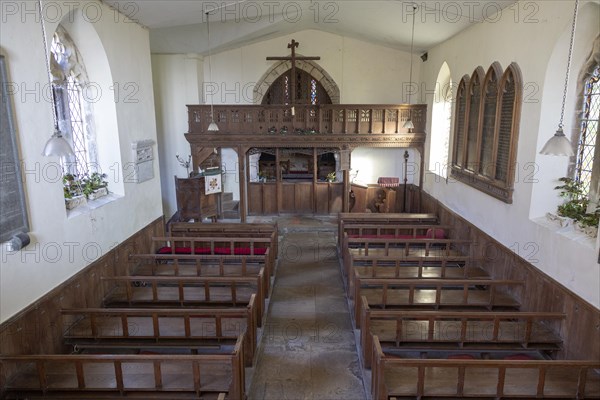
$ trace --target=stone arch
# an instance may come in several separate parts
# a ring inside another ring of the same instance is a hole
[[[320,66],[314,62],[309,60],[296,60],[296,67],[308,73],[312,76],[322,85],[329,96],[333,104],[340,104],[340,91],[338,86],[332,77]],[[275,64],[265,72],[256,84],[253,91],[253,104],[261,104],[264,96],[273,82],[287,71],[292,68],[291,60],[282,60]]]

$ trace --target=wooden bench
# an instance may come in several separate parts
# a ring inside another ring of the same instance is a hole
[[[433,309],[472,309],[495,310],[502,309],[519,310],[520,302],[507,293],[506,289],[517,289],[523,286],[523,281],[505,280],[449,279],[380,279],[362,278],[355,273],[355,291],[354,300],[356,328],[360,327],[362,307],[361,303],[363,296],[367,299],[369,306],[385,309],[390,308],[408,309],[417,307]]]
[[[279,240],[277,223],[221,223],[207,224],[196,222],[177,222],[168,225],[168,235],[174,237],[200,237],[253,238],[270,239],[269,247],[270,251],[269,253],[273,267],[278,257],[278,244]],[[269,271],[272,275],[273,268]]]
[[[384,352],[388,349],[446,349],[450,350],[467,349],[508,350],[515,351],[525,349],[556,351],[562,348],[562,339],[551,326],[565,320],[565,314],[541,312],[515,312],[432,311],[386,310],[371,309],[366,298],[362,298],[361,345],[365,367],[371,368],[372,336],[378,336]]]
[[[383,353],[378,337],[373,336],[373,356],[371,392],[373,400],[382,400],[407,398],[414,399],[462,398],[466,397],[479,398],[552,398],[571,399],[598,398],[600,394],[600,361],[570,360],[531,360],[525,361],[503,360],[410,359],[390,357]]]
[[[432,213],[339,213],[339,228],[338,237],[340,248],[342,247],[343,234],[345,225],[355,225],[359,224],[378,225],[395,225],[404,224],[408,225],[427,224],[432,225],[438,223],[437,215]]]
[[[78,354],[0,356],[3,387],[2,398],[15,398],[22,399],[35,397],[72,398],[107,398],[112,395],[124,397],[151,399],[156,398],[202,398],[206,395],[217,396],[225,391],[228,399],[245,399],[245,378],[243,337],[240,335],[231,354],[198,355],[184,354]],[[5,375],[9,371],[20,371],[9,376]]]
[[[343,230],[339,233],[343,236],[340,237],[341,249],[347,247],[347,239],[352,238],[370,238],[393,239],[442,239],[451,238],[450,232],[452,231],[453,227],[449,225],[427,224],[419,224],[415,225],[405,224],[392,225],[380,224],[356,224],[348,223],[343,225]]]
[[[140,276],[188,276],[209,277],[213,276],[234,277],[257,276],[263,267],[268,270],[270,259],[268,253],[262,256],[208,255],[183,255],[161,254],[131,254],[129,257],[128,274]],[[265,296],[269,297],[270,289],[270,276],[265,272],[263,285],[265,290]]]
[[[77,309],[61,310],[63,325],[68,327],[63,335],[66,343],[79,349],[134,348],[167,348],[190,349],[202,352],[202,348],[211,348],[235,344],[238,337],[243,334],[246,366],[252,366],[256,348],[257,329],[256,312],[254,308],[254,294],[249,305],[242,308],[146,309],[142,308],[126,309],[114,308],[92,309]]]
[[[430,277],[437,276],[441,278],[452,275],[461,274],[465,277],[469,275],[486,277],[489,275],[480,266],[484,259],[467,255],[463,255],[457,252],[454,254],[438,254],[434,255],[430,253],[426,255],[390,255],[380,254],[384,252],[370,250],[355,253],[351,251],[343,261],[343,265],[344,273],[349,281],[353,278],[353,270],[357,267],[364,267],[372,269],[375,274],[379,273],[389,275],[391,270],[379,270],[379,268],[388,267],[397,268],[399,274],[407,274],[407,276],[422,277]],[[412,270],[406,268],[410,267],[417,268]]]
[[[213,237],[153,237],[151,245],[151,254],[166,255],[183,260],[184,258],[174,256],[219,255],[246,256],[265,256],[268,261],[267,266],[267,271],[269,276],[273,276],[275,259],[269,248],[273,239],[265,238]]]
[[[103,300],[103,307],[204,307],[221,307],[225,306],[234,307],[247,306],[252,301],[252,295],[256,294],[255,306],[257,326],[262,326],[262,320],[265,298],[262,282],[264,281],[264,270],[262,270],[257,277],[175,277],[139,276],[105,277],[101,279],[110,286],[110,290],[105,290],[106,295]]]

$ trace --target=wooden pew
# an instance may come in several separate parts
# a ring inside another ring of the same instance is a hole
[[[419,224],[415,225],[409,224],[399,224],[395,225],[379,224],[369,224],[365,223],[357,224],[348,223],[343,225],[340,240],[340,248],[347,248],[347,239],[356,238],[406,239],[441,239],[452,238],[451,234],[453,227],[449,225],[427,224]]]
[[[510,312],[436,311],[380,310],[370,308],[367,299],[362,297],[361,346],[363,353],[363,361],[366,368],[371,368],[372,342],[373,336],[378,336],[384,352],[388,349],[416,349],[420,350],[435,349],[444,349],[448,350],[467,349],[507,350],[516,351],[526,349],[552,351],[561,350],[562,339],[549,325],[565,320],[565,313],[531,312]]]
[[[368,255],[364,255],[350,253],[343,262],[343,267],[349,286],[351,288],[355,270],[359,269],[363,274],[369,274],[373,277],[381,276],[386,277],[390,276],[398,278],[404,277],[419,278],[428,278],[435,277],[439,278],[454,277],[488,277],[487,271],[480,267],[482,259],[466,255],[425,255],[391,256],[381,255],[369,250]]]
[[[408,309],[417,307],[433,309],[476,309],[491,310],[504,309],[519,310],[520,302],[507,293],[506,289],[516,289],[523,286],[523,281],[503,280],[449,279],[380,279],[362,278],[355,273],[355,291],[354,300],[356,328],[360,327],[362,307],[361,303],[362,295],[366,298],[370,307],[376,307],[384,309],[392,308]]]
[[[168,235],[172,237],[198,237],[196,238],[217,237],[246,238],[261,238],[270,240],[269,248],[272,266],[275,265],[278,254],[278,244],[279,240],[277,223],[223,223],[207,224],[196,222],[191,223],[187,222],[176,222],[168,225]]]
[[[140,276],[193,276],[204,277],[219,276],[240,277],[257,276],[263,266],[268,271],[270,263],[269,251],[263,256],[229,255],[183,255],[161,254],[129,254],[128,274]],[[270,292],[270,276],[265,273],[263,282],[266,298]]]
[[[373,356],[371,392],[373,400],[382,400],[408,398],[461,398],[465,397],[484,398],[557,398],[568,399],[598,398],[600,394],[600,361],[576,360],[531,360],[525,361],[503,360],[412,359],[391,357],[384,354],[377,336],[373,336]]]
[[[71,398],[81,399],[90,398],[108,398],[112,396],[153,399],[203,398],[210,395],[215,397],[226,391],[228,399],[245,399],[245,378],[243,337],[240,335],[231,354],[198,355],[178,354],[72,354],[0,356],[0,364],[2,372],[18,369],[20,373],[10,376],[2,376],[3,386],[2,398],[19,399],[36,397]]]
[[[106,295],[103,301],[103,307],[203,307],[219,307],[228,306],[235,307],[246,306],[250,303],[253,294],[256,294],[255,304],[257,325],[262,327],[262,320],[265,298],[263,285],[264,277],[264,270],[262,270],[257,277],[210,277],[138,276],[102,277],[103,281],[110,285],[110,289],[105,291]]]
[[[168,255],[172,257],[192,255],[193,256],[204,255],[265,256],[268,261],[267,270],[268,275],[272,276],[274,272],[274,257],[270,250],[272,239],[268,238],[262,238],[218,237],[210,236],[212,237],[153,237],[151,245],[152,250],[150,254],[164,255]],[[179,257],[181,260],[186,258]]]
[[[256,347],[257,330],[256,311],[254,307],[255,296],[253,295],[249,305],[242,308],[146,309],[142,308],[126,309],[114,308],[92,309],[77,309],[61,310],[63,325],[67,328],[63,336],[66,343],[79,349],[144,348],[148,347],[161,348],[195,349],[202,352],[202,348],[234,344],[240,335],[244,335],[245,362],[247,367],[252,365]]]
[[[340,248],[342,247],[342,240],[345,225],[353,224],[386,225],[394,225],[405,224],[409,225],[426,224],[438,224],[438,219],[436,214],[426,213],[339,213],[339,228],[338,237]]]

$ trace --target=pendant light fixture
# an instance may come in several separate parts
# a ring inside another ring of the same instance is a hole
[[[212,84],[212,70],[211,59],[210,30],[209,13],[207,10],[206,14],[207,24],[207,30],[208,52],[209,76],[209,80]],[[211,109],[210,114],[211,118],[211,122],[208,127],[208,132],[215,132],[219,131],[218,125],[214,122],[214,111],[213,96],[211,93]]]
[[[570,156],[568,157],[574,156],[573,148],[571,143],[564,133],[563,128],[563,124],[570,72],[574,42],[574,38],[576,26],[579,0],[575,0],[575,6],[572,24],[569,48],[565,81],[562,104],[561,114],[558,129],[554,135],[554,136],[549,139],[540,152],[540,154],[547,155]]]
[[[49,87],[51,94],[50,98],[54,127],[54,132],[50,139],[46,143],[42,155],[47,156],[57,156],[62,157],[75,155],[74,154],[72,147],[65,139],[59,129],[58,124],[53,86],[53,81],[50,66],[50,55],[47,44],[47,38],[45,26],[42,9],[42,1],[38,0],[38,4],[39,14],[42,32],[46,70],[49,82]]]
[[[410,55],[410,65],[409,84],[408,101],[409,107],[411,104],[412,81],[413,65],[413,60],[414,40],[415,22],[415,18],[417,7],[414,3],[413,5],[412,24],[411,44]],[[409,117],[403,125],[404,128],[409,129],[409,133],[414,129],[414,125],[412,121],[412,110],[409,110]]]

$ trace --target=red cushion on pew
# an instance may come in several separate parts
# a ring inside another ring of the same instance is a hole
[[[268,248],[254,248],[254,253],[252,253],[251,248],[247,247],[240,248],[234,248],[234,255],[265,255]],[[232,250],[228,247],[214,247],[214,255],[230,255]],[[176,247],[174,254],[178,254],[185,255],[192,254],[192,249],[189,247]],[[211,250],[210,247],[202,247],[194,249],[194,254],[203,255],[211,254]],[[173,250],[172,247],[167,246],[160,248],[157,252],[157,254],[173,254]]]
[[[446,237],[444,230],[439,228],[434,229],[430,228],[431,229],[428,229],[425,236],[428,238],[439,239],[445,239]]]
[[[467,354],[456,354],[454,355],[450,355],[446,358],[449,359],[476,359],[473,355]]]
[[[504,357],[504,360],[533,360],[535,359],[531,356],[526,354],[513,354],[515,355],[511,355]]]

